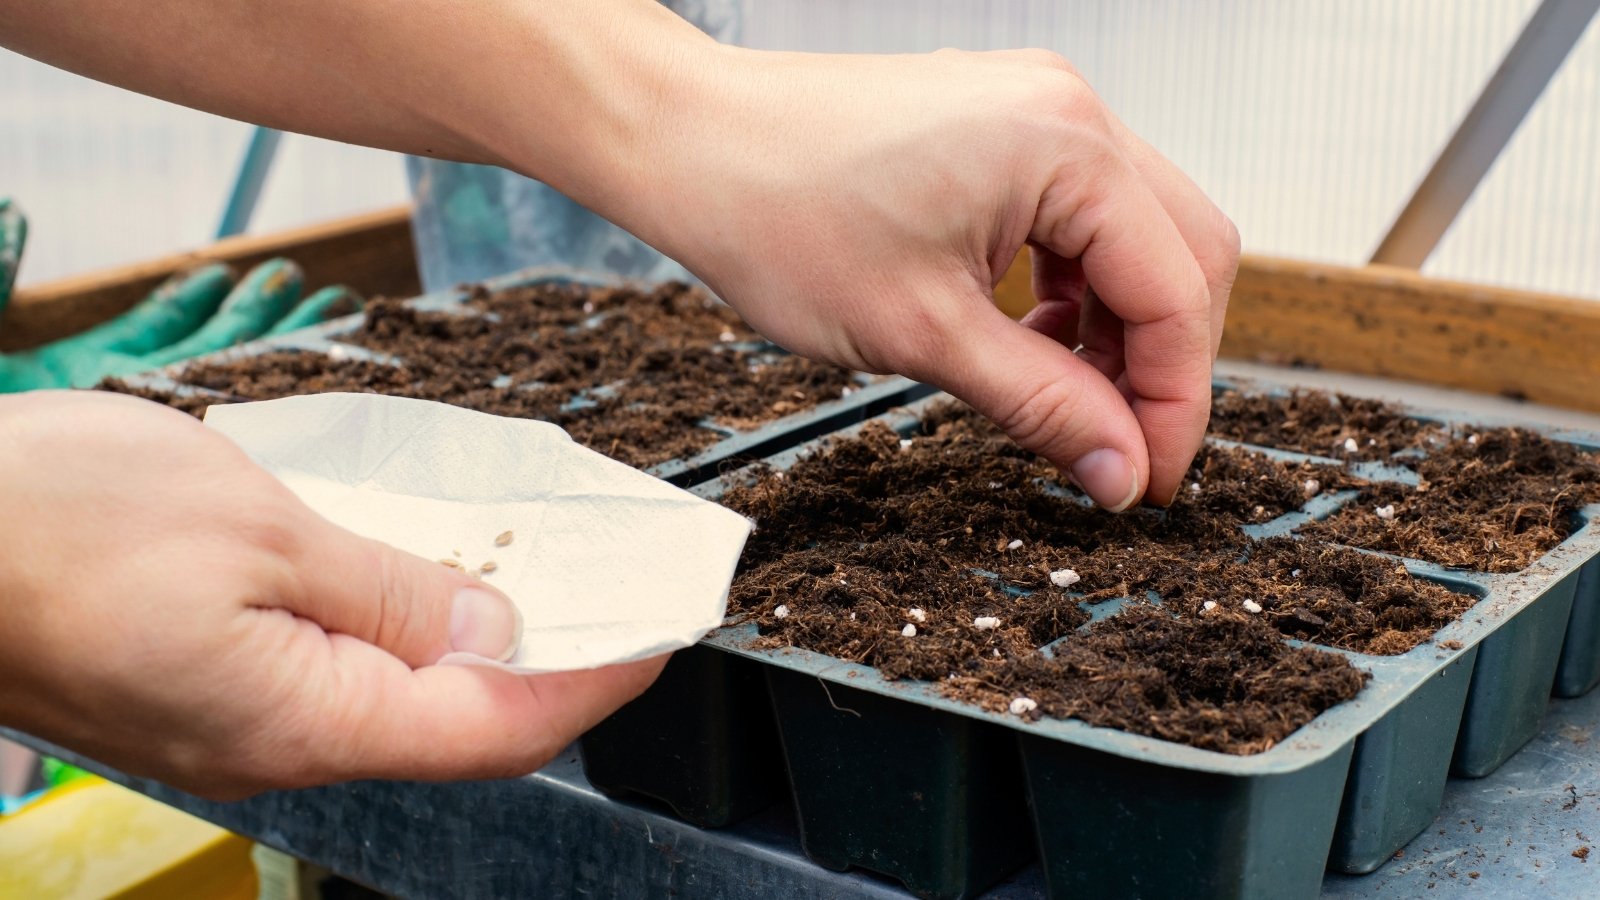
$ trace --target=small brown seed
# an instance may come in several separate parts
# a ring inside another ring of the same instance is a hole
[[[512,541],[514,537],[513,531],[508,530],[495,537],[494,544],[498,547],[503,547],[509,545]]]
[[[458,560],[450,558],[439,559],[440,563],[448,567],[460,569],[462,565]]]
[[[483,574],[488,574],[497,570],[497,564],[491,560],[483,563],[479,570]]]

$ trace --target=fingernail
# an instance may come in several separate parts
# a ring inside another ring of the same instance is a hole
[[[1071,467],[1072,476],[1079,486],[1099,505],[1112,512],[1122,512],[1132,505],[1139,493],[1136,471],[1127,454],[1114,449],[1102,448],[1081,456]]]
[[[522,626],[521,613],[506,596],[485,586],[474,585],[461,588],[454,596],[450,619],[450,643],[453,651],[472,653],[502,662],[510,659],[520,644]]]

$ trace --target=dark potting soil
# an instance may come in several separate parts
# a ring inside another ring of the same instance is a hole
[[[358,330],[344,341],[397,358],[396,365],[294,350],[191,365],[180,374],[183,381],[249,400],[334,391],[372,392],[442,401],[492,414],[555,421],[585,445],[638,467],[699,453],[725,436],[706,422],[748,429],[839,397],[857,385],[849,371],[773,351],[728,308],[684,284],[667,284],[652,290],[587,288],[573,285],[542,285],[491,293],[478,289],[467,302],[486,316],[419,311],[398,301],[374,301]],[[200,414],[204,405],[168,395],[150,397]],[[132,392],[125,384],[109,380],[101,388]]]
[[[1444,428],[1408,416],[1396,405],[1379,400],[1313,390],[1296,390],[1282,395],[1246,393],[1226,388],[1213,393],[1209,434],[1229,440],[1296,451],[1339,459],[1371,460],[1387,458],[1398,451],[1442,441],[1449,436]],[[1355,441],[1355,451],[1346,450],[1346,440]]]
[[[1242,755],[1266,751],[1324,710],[1355,697],[1370,676],[1334,653],[1288,646],[1277,632],[1247,613],[1231,611],[1178,619],[1158,607],[1138,603],[1054,648],[1053,658],[1034,653],[981,675],[950,680],[946,689],[958,697],[999,711],[1021,697],[1038,705],[1024,716],[1068,718],[1208,749]]]
[[[1600,501],[1600,456],[1523,429],[1504,428],[1463,435],[1412,464],[1421,478],[1417,487],[1379,482],[1364,487],[1356,499],[1327,520],[1301,527],[1302,534],[1365,549],[1383,551],[1449,566],[1492,572],[1509,572],[1523,569],[1570,536],[1578,524],[1576,513],[1584,505]],[[1393,518],[1379,517],[1378,508],[1393,506]]]
[[[1058,474],[962,405],[936,406],[909,439],[876,422],[779,472],[766,472],[752,484],[730,487],[722,502],[758,521],[731,592],[730,611],[758,621],[766,647],[796,646],[879,668],[888,677],[938,681],[957,697],[1006,706],[1013,697],[1030,696],[1043,710],[1228,752],[1256,752],[1359,689],[1362,678],[1343,657],[1284,645],[1288,613],[1245,614],[1232,593],[1228,607],[1174,619],[1169,612],[1155,613],[1162,625],[1120,614],[1084,633],[1075,630],[1088,618],[1077,602],[1128,596],[1183,581],[1204,566],[1249,573],[1235,581],[1267,602],[1294,597],[1293,585],[1277,585],[1266,566],[1229,566],[1252,549],[1240,525],[1267,520],[1304,503],[1308,479],[1319,493],[1349,483],[1335,468],[1285,464],[1239,449],[1207,448],[1173,507],[1114,516],[1086,505],[1076,493],[1056,487]],[[1361,603],[1407,602],[1408,576],[1390,593],[1356,588],[1352,597],[1318,583],[1294,606],[1322,610],[1328,642],[1377,644],[1394,653],[1394,621],[1358,615]],[[1100,666],[1095,689],[1066,695],[1061,673],[1163,641],[1169,656]],[[1232,686],[1220,691],[1196,673],[1214,659],[1230,659]],[[1296,684],[1293,702],[1273,707],[1275,684]],[[1057,586],[1049,575],[1070,568],[1081,581]],[[1054,648],[1059,662],[1046,662],[1037,648],[1063,638]],[[1106,703],[1092,712],[1082,705],[1103,688]]]

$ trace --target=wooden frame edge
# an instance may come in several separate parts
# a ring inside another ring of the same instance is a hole
[[[1442,385],[1588,411],[1600,411],[1600,301],[1429,278],[1409,269],[1377,265],[1350,267],[1248,255],[1243,258],[1231,297],[1221,352],[1225,357],[1285,365],[1298,365]],[[1032,307],[1031,268],[1027,254],[1021,254],[995,290],[997,305],[1016,318]]]
[[[344,283],[366,295],[411,296],[420,290],[410,226],[410,207],[405,205],[268,234],[225,239],[204,248],[60,279],[17,291],[0,324],[0,352],[31,347],[79,332],[125,311],[169,276],[210,261],[221,261],[241,272],[274,256],[292,258],[305,272],[308,292],[326,284]]]

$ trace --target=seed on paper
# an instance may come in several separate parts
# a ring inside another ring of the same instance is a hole
[[[1242,604],[1243,608],[1250,613],[1260,613],[1263,611],[1263,607],[1255,601],[1247,598]]]
[[[901,634],[906,637],[912,637],[916,636],[917,632],[916,626],[908,622],[901,631]]]
[[[498,566],[494,561],[490,560],[483,563],[479,569],[480,574],[488,574],[497,570]]]
[[[926,622],[926,614],[924,610],[920,608],[910,608],[908,611],[908,617],[917,622]]]
[[[1062,569],[1053,571],[1049,575],[1049,580],[1055,587],[1066,588],[1076,584],[1082,580],[1079,575],[1074,569]]]
[[[462,565],[458,560],[451,558],[443,558],[438,561],[444,565],[452,568],[461,569]]]
[[[789,608],[785,605],[778,605],[773,611],[774,618],[779,619],[785,619],[790,613]]]
[[[1013,715],[1022,716],[1037,709],[1037,703],[1032,699],[1025,697],[1017,697],[1012,700],[1009,706],[1009,710]]]
[[[1376,507],[1375,512],[1380,519],[1387,521],[1392,521],[1395,517],[1395,507],[1391,504],[1387,505]]]
[[[495,546],[502,547],[509,545],[514,540],[514,532],[510,530],[501,533],[495,537],[494,542]]]
[[[997,617],[987,616],[978,616],[973,621],[974,627],[979,630],[993,630],[999,626],[1000,621]]]

